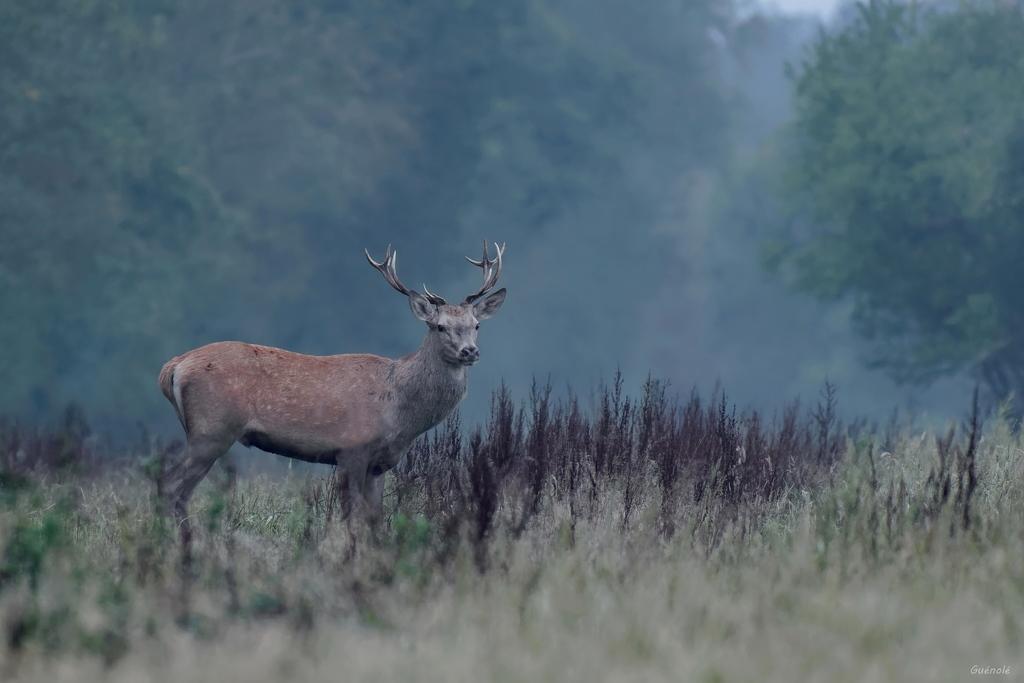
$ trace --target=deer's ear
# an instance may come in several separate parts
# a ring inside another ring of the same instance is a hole
[[[410,307],[414,315],[421,320],[425,322],[431,322],[436,318],[437,312],[437,307],[420,294],[413,292],[408,298]]]
[[[501,288],[473,304],[473,310],[475,317],[479,320],[483,320],[489,318],[494,315],[504,302],[507,292],[506,288]]]

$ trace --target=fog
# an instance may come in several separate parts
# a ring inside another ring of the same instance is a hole
[[[764,241],[781,214],[773,188],[773,150],[783,140],[792,109],[787,64],[798,65],[829,11],[824,5],[775,3],[770,10],[718,1],[600,2],[364,4],[322,0],[300,10],[285,2],[142,4],[137,9],[102,12],[72,2],[45,17],[25,3],[5,10],[0,61],[6,93],[0,204],[4,321],[0,323],[2,411],[29,420],[51,420],[71,400],[106,429],[175,432],[177,424],[155,385],[157,372],[168,357],[213,340],[238,339],[315,354],[365,352],[396,356],[415,350],[425,329],[364,259],[364,247],[379,259],[388,243],[398,248],[401,279],[458,300],[478,286],[479,273],[462,256],[478,256],[482,240],[508,243],[502,284],[510,291],[504,309],[481,330],[482,361],[473,371],[463,414],[480,419],[491,390],[504,380],[522,398],[534,379],[585,394],[620,368],[632,388],[651,372],[683,393],[721,386],[736,403],[774,410],[794,397],[813,402],[826,379],[837,383],[844,412],[882,417],[894,409],[958,416],[970,382],[960,376],[927,386],[904,386],[867,367],[845,303],[823,304],[795,291],[763,265]]]

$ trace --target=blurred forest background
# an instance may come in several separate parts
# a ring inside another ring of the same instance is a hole
[[[513,0],[219,1],[9,0],[0,9],[0,414],[47,420],[72,400],[107,428],[132,428],[139,420],[168,431],[177,426],[155,383],[166,358],[209,341],[236,338],[311,353],[371,352],[397,356],[415,349],[423,332],[402,301],[364,261],[364,246],[379,257],[389,242],[399,248],[402,278],[453,298],[469,292],[479,276],[461,257],[478,253],[482,239],[508,241],[504,282],[511,294],[500,316],[485,326],[466,410],[473,416],[502,377],[522,396],[534,375],[584,392],[619,367],[633,383],[651,372],[683,391],[721,381],[738,402],[770,407],[798,395],[813,397],[826,377],[838,384],[844,408],[880,415],[894,408],[959,412],[971,380],[1002,397],[1024,386],[1024,87],[1024,19],[1018,2],[906,6],[883,1],[844,7],[829,25],[726,0]]]

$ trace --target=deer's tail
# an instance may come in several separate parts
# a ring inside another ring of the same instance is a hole
[[[168,361],[162,368],[159,374],[158,382],[162,392],[174,408],[177,415],[187,435],[188,431],[182,401],[182,389],[179,383],[176,383],[175,372],[179,363],[183,359],[180,355]]]

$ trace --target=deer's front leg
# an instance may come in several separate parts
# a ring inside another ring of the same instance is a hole
[[[383,519],[384,468],[379,465],[373,465],[368,468],[364,482],[363,497],[366,501],[368,517],[371,524],[377,528]]]
[[[383,491],[384,469],[379,465],[370,464],[370,457],[356,457],[348,456],[345,465],[345,470],[347,474],[348,496],[351,503],[351,514],[356,517],[367,522],[374,528],[378,527],[383,517]]]

